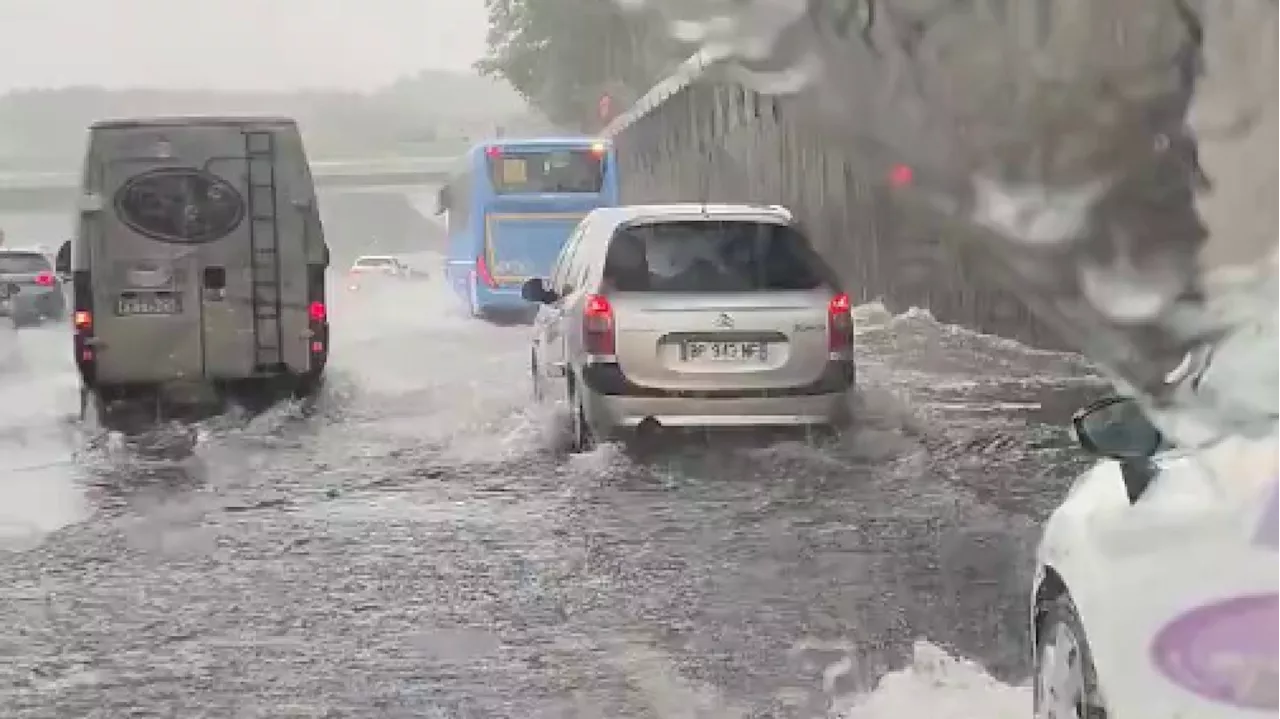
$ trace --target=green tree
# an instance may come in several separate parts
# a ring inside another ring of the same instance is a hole
[[[598,129],[597,101],[607,91],[619,105],[629,104],[675,66],[687,52],[670,39],[653,14],[623,11],[611,0],[486,0],[489,22],[486,57],[475,64],[481,74],[505,80],[554,123],[583,130]]]

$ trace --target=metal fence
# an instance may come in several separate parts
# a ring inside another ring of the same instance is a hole
[[[916,217],[891,197],[893,190],[883,181],[882,161],[828,142],[794,121],[789,98],[760,95],[704,67],[704,60],[697,55],[606,130],[617,148],[624,202],[724,201],[781,204],[792,210],[858,301],[881,301],[894,313],[913,307],[926,308],[941,321],[1015,339],[1042,348],[1063,348],[1063,343],[1032,316],[1016,296],[987,284],[977,266],[959,243],[947,242],[946,230]]]

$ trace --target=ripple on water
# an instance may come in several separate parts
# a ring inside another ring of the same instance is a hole
[[[65,446],[35,443],[16,446],[0,440],[0,514],[0,549],[20,550],[32,547],[53,531],[88,518],[92,513],[92,508],[85,496],[74,466],[70,460],[51,459],[65,453]]]
[[[576,687],[606,708],[638,693],[661,719],[695,716],[747,717],[743,696],[853,719],[1004,719],[1029,715],[1029,693],[938,647],[998,661],[1020,653],[1019,638],[1002,634],[1008,604],[1021,626],[1023,584],[1009,557],[1029,537],[1026,502],[1001,502],[990,475],[1044,461],[1040,446],[997,442],[1047,420],[1028,406],[1047,404],[1079,362],[939,326],[922,312],[896,317],[865,307],[858,309],[864,388],[859,426],[837,442],[777,441],[760,448],[690,444],[647,458],[609,443],[587,453],[564,456],[553,410],[528,407],[526,330],[485,326],[447,313],[437,319],[372,315],[347,334],[318,413],[286,405],[253,417],[228,416],[202,424],[194,461],[208,472],[126,453],[93,461],[142,519],[115,523],[161,574],[127,561],[106,562],[126,595],[137,587],[170,598],[165,615],[186,612],[192,596],[204,603],[190,619],[217,636],[209,618],[221,616],[249,641],[283,614],[317,624],[289,650],[316,659],[310,674],[280,678],[281,656],[262,667],[321,710],[331,706],[324,661],[373,646],[418,645],[413,673],[430,663],[455,665],[429,688],[442,705],[466,707],[490,700],[523,717],[544,700],[537,683],[605,677]],[[543,672],[535,669],[535,643],[548,636],[590,648]],[[136,500],[143,485],[196,496],[195,484],[219,501],[165,507]],[[154,671],[163,652],[142,635],[118,634],[113,641],[147,646],[132,655],[139,677]],[[380,681],[410,693],[415,685],[388,665],[352,682]],[[796,642],[792,656],[782,656],[793,639],[822,631],[845,642]],[[181,639],[173,644],[216,655],[216,640]],[[615,637],[644,634],[643,650],[624,642],[616,655]],[[578,716],[635,716],[608,709],[592,712],[584,705]],[[75,693],[75,672],[49,692]],[[627,679],[620,685],[599,664],[609,663]],[[254,605],[257,614],[227,610],[235,602]],[[102,595],[101,583],[67,590]],[[30,467],[59,454],[45,447]],[[354,693],[367,700],[378,692],[367,686]],[[344,492],[319,492],[332,481]]]

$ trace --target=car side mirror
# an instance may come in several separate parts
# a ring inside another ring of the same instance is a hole
[[[521,287],[521,297],[527,301],[542,304],[549,304],[553,302],[557,299],[555,292],[546,287],[544,279],[536,277],[526,280]]]
[[[80,195],[77,201],[77,209],[81,215],[91,215],[99,213],[103,211],[105,204],[103,198],[99,193],[87,192]]]
[[[1134,398],[1120,396],[1109,396],[1094,402],[1076,412],[1072,419],[1075,435],[1082,448],[1096,455],[1124,461],[1143,460],[1151,457],[1159,450],[1163,442],[1163,435],[1151,422],[1143,409]]]

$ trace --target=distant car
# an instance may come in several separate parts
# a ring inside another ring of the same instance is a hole
[[[53,264],[45,254],[37,250],[0,249],[0,316],[8,316],[15,327],[36,325],[47,319],[59,321],[66,317],[67,301],[63,289],[63,283],[55,273]]]
[[[850,297],[783,207],[690,204],[598,208],[587,215],[565,244],[548,281],[532,278],[521,288],[524,298],[539,305],[531,354],[534,393],[540,399],[564,400],[569,404],[574,448],[587,449],[595,439],[622,436],[629,430],[663,427],[834,426],[847,421],[856,377]]]
[[[391,277],[404,278],[410,276],[411,270],[396,258],[392,256],[382,255],[359,256],[348,271],[348,289],[354,291],[359,289],[365,278],[376,277]]]
[[[1088,717],[1234,719],[1277,715],[1277,469],[1275,436],[1232,440],[1205,450],[1184,451],[1168,445],[1134,399],[1109,396],[1080,410],[1072,421],[1079,442],[1087,451],[1104,458],[1080,477],[1047,522],[1037,556],[1037,571],[1030,603],[1034,656],[1035,717]]]

